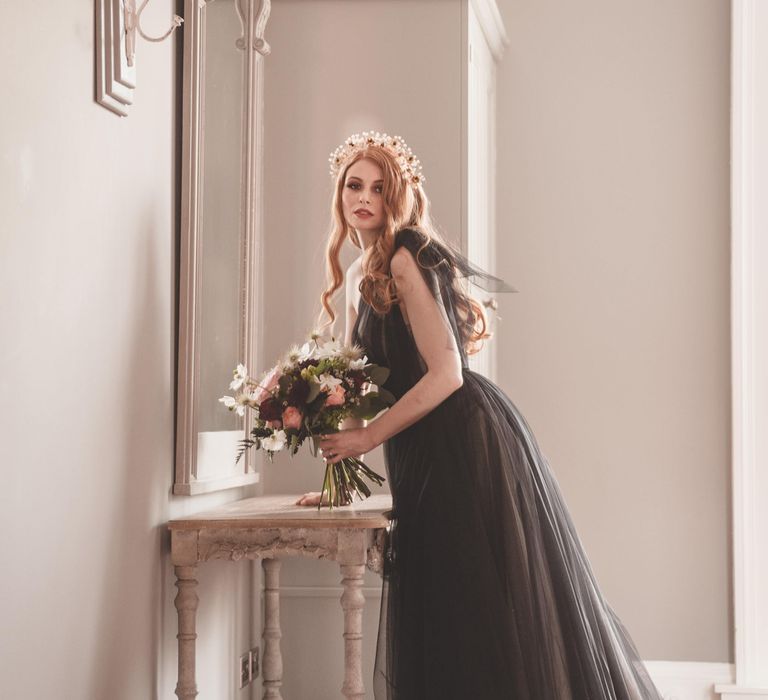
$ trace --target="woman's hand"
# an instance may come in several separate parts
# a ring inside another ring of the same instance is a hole
[[[317,506],[320,501],[320,492],[308,492],[299,498],[295,503],[295,505]],[[326,491],[323,498],[323,505],[328,505],[328,495]]]
[[[295,502],[295,505],[316,506],[320,503],[320,492],[307,492]],[[328,505],[328,492],[326,491],[323,495],[322,505]],[[340,503],[340,505],[348,505],[352,501]]]
[[[332,464],[349,457],[355,457],[359,459],[377,446],[373,438],[369,426],[360,428],[348,429],[320,436],[319,444],[326,463]]]
[[[345,429],[338,432],[320,436],[319,446],[327,464],[332,464],[349,457],[356,457],[360,459],[369,451],[377,446],[369,428],[365,427]],[[320,504],[320,492],[309,492],[304,494],[296,501],[294,505],[315,506]],[[328,505],[328,491],[323,494],[322,505]],[[348,506],[351,501],[339,503]]]

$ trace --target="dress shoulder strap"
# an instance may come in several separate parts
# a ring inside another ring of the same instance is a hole
[[[457,247],[449,242],[444,243],[428,236],[423,232],[413,228],[403,228],[395,234],[395,248],[405,245],[413,255],[430,287],[435,291],[437,283],[450,284],[455,277],[468,277],[472,283],[488,292],[501,293],[519,292],[516,288],[472,263]]]

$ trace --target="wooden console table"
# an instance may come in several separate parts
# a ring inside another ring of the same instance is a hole
[[[299,495],[273,495],[245,499],[183,518],[169,521],[168,527],[171,531],[171,556],[175,571],[178,593],[174,599],[178,615],[178,680],[175,693],[180,700],[194,700],[198,693],[195,676],[196,613],[198,606],[196,571],[199,563],[213,559],[261,559],[265,575],[265,599],[262,665],[264,698],[281,699],[282,661],[280,648],[279,593],[280,556],[301,556],[338,561],[341,570],[343,590],[340,600],[344,616],[345,678],[341,691],[346,698],[360,700],[365,697],[362,669],[362,615],[365,599],[361,591],[365,566],[381,575],[392,506],[391,495],[383,494],[332,509],[294,505]]]

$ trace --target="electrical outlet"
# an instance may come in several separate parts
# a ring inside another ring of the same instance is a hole
[[[250,656],[250,651],[249,653],[242,655],[239,660],[238,670],[239,684],[240,690],[250,683],[251,679],[250,671],[251,667]]]
[[[259,646],[250,649],[250,679],[253,680],[259,676],[259,663],[260,659]]]

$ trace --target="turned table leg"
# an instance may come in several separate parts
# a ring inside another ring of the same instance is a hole
[[[343,591],[340,602],[344,612],[344,631],[345,675],[341,693],[348,699],[364,700],[365,692],[362,673],[362,617],[365,599],[361,590],[365,566],[366,550],[363,530],[352,530],[339,532],[339,552],[338,559],[342,576]]]
[[[280,689],[282,682],[283,665],[280,644],[281,635],[279,609],[279,574],[281,562],[278,558],[267,558],[262,560],[262,565],[265,577],[264,584],[265,603],[263,636],[264,642],[263,665],[263,699],[270,698],[282,700]]]
[[[178,679],[175,693],[180,700],[193,700],[198,695],[195,677],[196,612],[198,605],[198,597],[195,590],[198,582],[195,578],[197,566],[175,566],[177,594],[174,601],[178,614]]]

